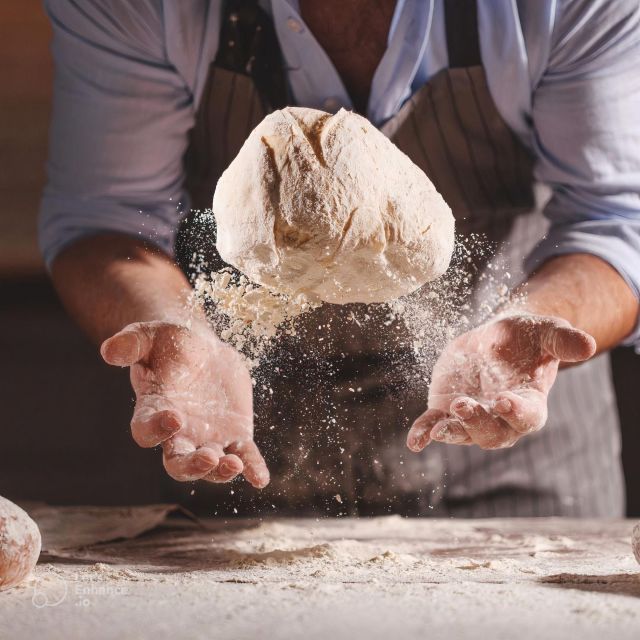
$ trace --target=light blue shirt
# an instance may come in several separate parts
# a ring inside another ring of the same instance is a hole
[[[143,237],[171,254],[178,222],[188,206],[183,165],[187,137],[219,39],[222,0],[44,0],[54,28],[53,51],[56,67],[47,185],[41,206],[40,243],[48,266],[63,247],[86,235],[112,231]],[[594,254],[612,265],[640,298],[640,3],[636,0],[480,0],[478,17],[482,58],[492,96],[502,116],[536,157],[536,178],[550,186],[554,193],[545,211],[552,224],[549,233],[525,261],[529,271],[553,256],[578,252]],[[386,51],[373,78],[367,116],[378,126],[396,114],[405,100],[448,63],[443,14],[443,0],[397,0]],[[284,56],[291,89],[297,104],[332,111],[353,106],[338,73],[299,15],[298,0],[272,0],[263,4],[271,11]],[[626,341],[640,343],[640,327]]]

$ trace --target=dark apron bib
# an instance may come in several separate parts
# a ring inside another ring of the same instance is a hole
[[[284,337],[277,371],[268,381],[274,393],[258,400],[256,437],[272,470],[272,484],[260,494],[239,483],[220,487],[198,486],[197,495],[217,513],[281,510],[371,514],[393,511],[413,515],[611,515],[621,500],[621,482],[614,483],[596,506],[593,486],[586,487],[579,479],[586,459],[584,451],[572,444],[567,420],[552,434],[553,424],[509,450],[485,452],[474,448],[432,445],[420,456],[408,453],[404,443],[409,423],[426,408],[427,385],[406,387],[410,336],[398,337],[397,329],[385,326],[385,315],[370,308],[370,320],[353,322],[363,316],[363,305],[325,306],[304,318],[307,340],[289,344]],[[458,235],[483,234],[497,246],[506,247],[518,261],[544,233],[544,223],[535,208],[531,155],[504,122],[493,102],[481,62],[475,1],[445,0],[449,65],[418,90],[381,130],[427,174],[453,210]],[[219,50],[210,70],[193,131],[187,163],[193,210],[209,210],[218,178],[237,153],[252,129],[271,111],[290,103],[278,41],[270,17],[253,1],[232,0],[225,3]],[[215,228],[192,213],[179,234],[178,255],[185,269],[196,252],[214,268],[223,265],[214,247]],[[596,466],[616,479],[616,437],[610,439]],[[588,378],[600,387],[606,382],[605,365]],[[470,273],[480,273],[488,256],[477,256]],[[576,389],[584,384],[585,365],[576,379]],[[561,473],[553,470],[560,458],[567,467]]]

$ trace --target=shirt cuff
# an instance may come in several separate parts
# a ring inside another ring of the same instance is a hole
[[[548,260],[554,257],[568,254],[583,253],[594,255],[609,263],[620,274],[632,291],[636,298],[640,300],[640,222],[632,221],[611,221],[597,220],[552,227],[545,238],[537,245],[526,259],[524,264],[527,274],[532,273]],[[633,331],[620,343],[626,346],[634,346],[637,352],[640,353],[640,316]]]

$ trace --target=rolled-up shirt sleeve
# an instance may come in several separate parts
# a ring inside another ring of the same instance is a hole
[[[141,238],[156,245],[168,253],[172,252],[177,227],[185,204],[183,158],[194,116],[192,96],[180,75],[166,60],[161,2],[154,0],[123,2],[116,0],[46,0],[45,5],[53,26],[52,48],[55,64],[54,97],[47,169],[49,178],[42,199],[39,224],[39,242],[48,267],[62,249],[81,237],[108,232],[118,232]]]
[[[572,253],[588,253],[600,257],[617,270],[636,296],[640,298],[640,72],[640,6],[636,0],[619,0],[607,3],[593,3],[589,0],[565,0],[558,2],[556,22],[547,70],[534,92],[532,112],[534,135],[533,146],[537,157],[536,178],[552,187],[553,194],[545,210],[551,224],[547,235],[527,258],[525,265],[530,272],[552,257]],[[624,343],[640,346],[640,323]]]

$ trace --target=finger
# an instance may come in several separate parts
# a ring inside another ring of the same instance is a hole
[[[224,455],[219,459],[217,467],[210,472],[204,479],[211,482],[222,483],[229,482],[237,477],[243,470],[243,464],[238,456],[231,454],[229,455]]]
[[[270,479],[270,474],[266,463],[253,439],[240,442],[234,442],[227,448],[227,452],[237,455],[244,465],[243,475],[252,486],[259,489],[266,487],[269,483]]]
[[[509,427],[499,419],[491,415],[481,404],[469,397],[459,397],[451,403],[451,412],[460,422],[473,443],[484,449],[494,449],[508,447],[517,442],[517,434]]]
[[[551,323],[544,326],[542,331],[541,340],[543,350],[554,358],[558,359],[565,362],[578,362],[583,361],[593,356],[596,350],[596,343],[594,338],[587,333],[578,329],[571,327],[560,326],[556,324]]]
[[[136,323],[127,326],[122,330],[106,340],[101,345],[100,352],[104,360],[109,364],[119,366],[130,366],[144,359],[149,355],[152,345],[152,340],[148,333],[141,328],[140,324]]]
[[[542,428],[547,421],[547,408],[546,397],[539,391],[532,389],[524,389],[517,393],[509,391],[501,392],[496,398],[493,405],[493,411],[513,429],[519,433],[524,434],[534,432]]]
[[[438,421],[446,417],[445,413],[436,409],[429,409],[417,418],[412,425],[407,436],[407,447],[412,451],[417,453],[423,450],[430,442],[430,433],[432,429]]]
[[[174,479],[180,481],[194,481],[205,477],[216,467],[223,454],[222,450],[215,447],[202,447],[196,450],[193,444],[181,438],[177,437],[166,441],[163,445],[163,460],[166,471]]]
[[[178,412],[170,408],[158,410],[155,406],[151,406],[143,400],[137,402],[131,424],[131,430],[134,441],[140,446],[144,448],[151,448],[156,446],[167,440],[176,434],[180,429],[182,425],[182,421]]]
[[[430,434],[430,438],[435,441],[450,444],[472,444],[472,442],[468,435],[459,421],[451,419],[446,419],[438,422],[433,428]]]

